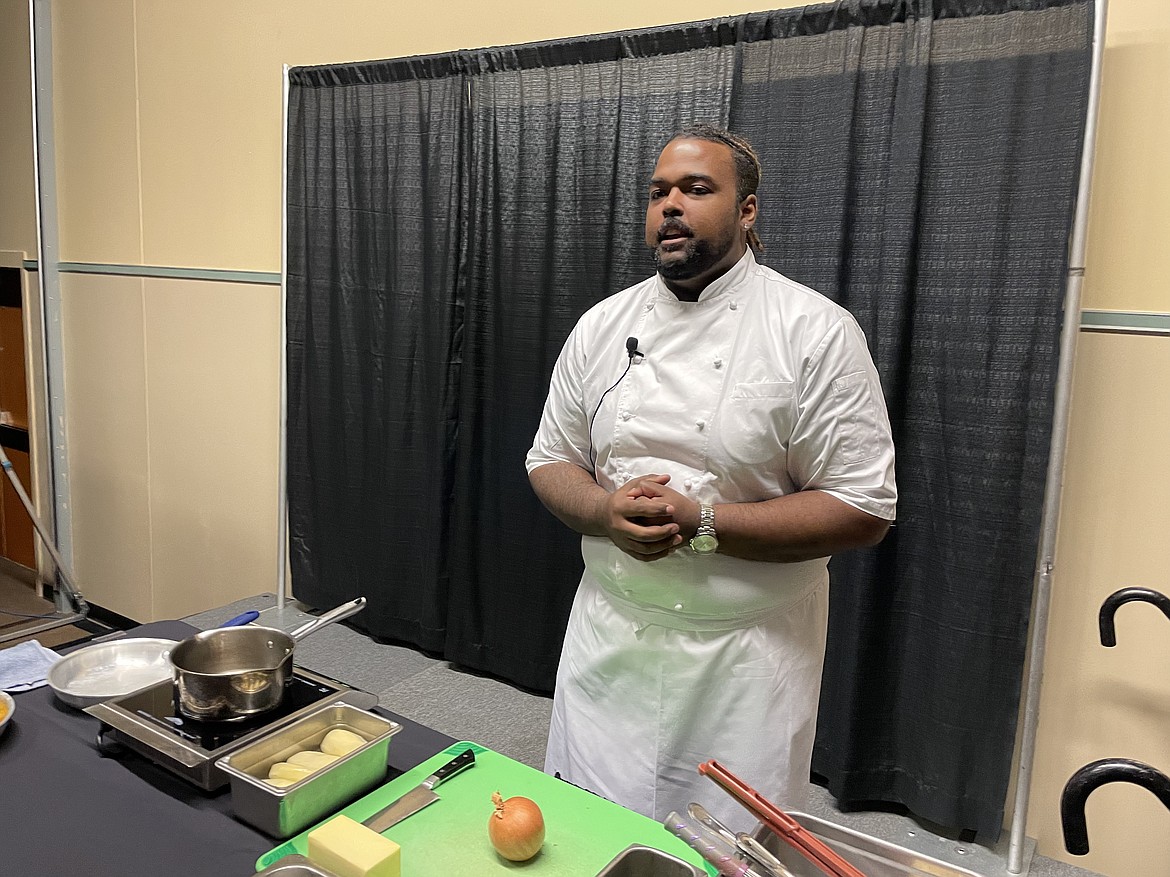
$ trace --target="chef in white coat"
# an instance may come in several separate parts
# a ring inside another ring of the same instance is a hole
[[[650,181],[645,235],[658,269],[654,276],[599,303],[580,319],[560,354],[527,466],[534,491],[554,515],[581,534],[585,570],[573,603],[556,680],[545,770],[657,820],[695,800],[734,826],[747,829],[755,820],[695,769],[714,757],[780,807],[801,808],[809,777],[827,625],[829,554],[881,541],[895,515],[894,453],[881,388],[861,330],[849,313],[817,293],[757,263],[754,257],[759,162],[747,141],[720,129],[698,125],[675,136],[662,151]]]

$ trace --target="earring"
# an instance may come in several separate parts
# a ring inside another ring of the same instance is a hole
[[[747,231],[750,230],[750,225],[745,224],[744,226],[743,224],[743,230]]]

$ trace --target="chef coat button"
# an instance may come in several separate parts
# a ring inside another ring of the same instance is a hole
[[[681,603],[676,603],[674,607],[675,611],[682,611],[684,607],[685,606]]]
[[[696,426],[698,430],[702,431],[705,427],[705,421],[701,420],[696,421]]]
[[[621,419],[624,421],[628,421],[632,417],[632,413],[630,411],[626,410],[621,412]]]
[[[692,480],[688,479],[684,483],[684,488],[687,490],[693,490],[693,484]]]
[[[734,300],[730,301],[729,306],[731,310],[736,310],[738,306],[737,301]]]
[[[716,369],[722,369],[723,362],[720,358],[715,359],[713,364]]]

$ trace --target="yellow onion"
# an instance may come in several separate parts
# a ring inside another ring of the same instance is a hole
[[[541,849],[545,835],[545,827],[541,810],[533,801],[525,797],[514,796],[505,801],[497,790],[491,797],[495,806],[488,823],[489,835],[492,845],[501,856],[509,861],[520,862],[530,859]]]

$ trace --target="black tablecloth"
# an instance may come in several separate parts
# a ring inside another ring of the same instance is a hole
[[[99,721],[63,703],[46,687],[12,695],[18,707],[8,730],[0,739],[0,874],[16,877],[140,877],[175,874],[184,877],[244,877],[255,872],[255,859],[280,843],[232,817],[230,790],[206,793],[131,752],[115,758],[101,756],[95,746]],[[376,711],[404,725],[388,747],[389,781],[457,741],[382,708]],[[181,621],[154,622],[128,631],[126,635],[182,639],[196,630]]]

